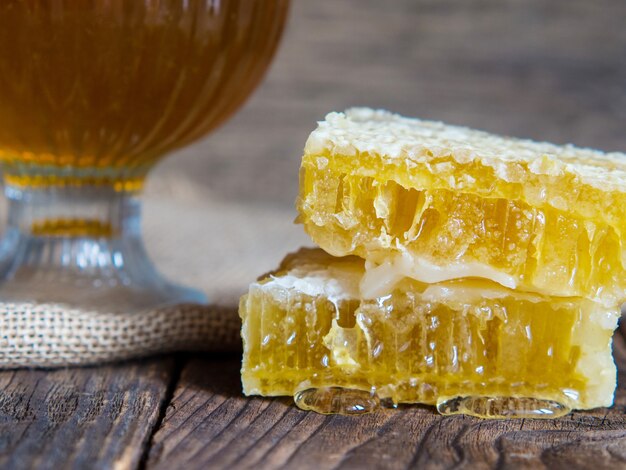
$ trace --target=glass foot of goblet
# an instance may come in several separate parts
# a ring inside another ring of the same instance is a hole
[[[0,303],[51,303],[64,304],[71,308],[90,309],[106,312],[126,312],[143,311],[181,303],[207,303],[206,297],[202,292],[172,283],[158,273],[149,259],[142,241],[140,227],[140,204],[136,194],[117,191],[110,187],[56,187],[40,189],[24,189],[9,186],[4,190],[9,202],[8,224],[0,244]]]

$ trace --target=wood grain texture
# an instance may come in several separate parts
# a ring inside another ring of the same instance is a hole
[[[139,465],[161,411],[174,370],[173,358],[158,358],[151,360],[91,368],[76,368],[53,371],[35,370],[4,371],[0,373],[0,468],[15,470],[31,468],[44,469],[134,469]]]
[[[481,420],[465,416],[441,417],[431,407],[407,406],[357,417],[325,416],[296,409],[289,398],[271,399],[241,396],[239,377],[239,358],[192,357],[186,364],[160,428],[155,434],[146,467],[150,469],[194,468],[267,469],[279,468],[316,470],[377,468],[384,469],[427,468],[568,468],[626,468],[626,345],[623,335],[617,332],[615,339],[615,357],[620,369],[618,389],[614,408],[577,412],[556,420]]]

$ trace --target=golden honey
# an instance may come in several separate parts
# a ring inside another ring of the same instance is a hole
[[[198,0],[138,1],[114,0],[3,0],[0,5],[0,158],[7,183],[14,186],[40,188],[71,185],[94,186],[112,186],[121,191],[140,189],[147,170],[163,155],[201,137],[228,118],[258,84],[274,52],[286,16],[287,0],[223,0],[218,2]]]
[[[253,284],[241,303],[240,312],[243,322],[244,355],[242,377],[245,394],[292,395],[304,401],[310,399],[311,390],[327,394],[329,386],[357,397],[357,401],[344,405],[344,413],[350,405],[358,411],[362,399],[369,403],[382,399],[392,403],[421,403],[438,405],[441,411],[452,413],[460,400],[474,400],[474,415],[489,400],[500,400],[487,417],[503,416],[555,417],[571,410],[608,406],[612,403],[616,373],[611,354],[611,337],[619,315],[619,310],[608,310],[596,302],[578,298],[556,298],[515,292],[485,280],[460,280],[437,284],[426,284],[404,279],[391,294],[376,299],[358,300],[358,283],[364,271],[364,261],[355,257],[335,258],[319,250],[303,250],[286,260],[278,271]],[[508,401],[507,410],[500,408]]]
[[[314,242],[328,252],[340,256],[355,254],[374,263],[383,276],[386,264],[395,257],[411,257],[409,269],[394,276],[398,280],[408,275],[425,282],[435,282],[448,278],[487,277],[507,287],[557,296],[578,296],[591,298],[614,305],[626,297],[626,271],[622,264],[622,242],[615,228],[599,217],[588,219],[564,213],[552,207],[537,208],[522,200],[486,197],[444,189],[424,189],[406,188],[392,180],[385,180],[379,176],[366,177],[341,172],[329,165],[320,170],[306,157],[301,168],[300,196],[298,201],[299,219]],[[382,280],[374,280],[373,292],[381,294]]]
[[[461,413],[490,418],[562,416],[572,410],[612,405],[617,374],[611,353],[611,339],[626,292],[626,155],[502,137],[474,130],[362,108],[327,115],[307,140],[301,166],[298,220],[320,249],[304,250],[286,258],[279,270],[251,285],[239,308],[243,321],[244,356],[242,379],[246,394],[293,395],[298,407],[323,413],[357,414],[400,403],[434,404],[442,415]]]
[[[337,257],[355,254],[369,261],[368,272],[380,266],[372,280],[364,280],[364,288],[373,284],[390,285],[406,276],[425,282],[468,277],[488,278],[506,287],[556,296],[578,296],[595,299],[611,307],[626,300],[626,252],[621,245],[626,232],[626,155],[501,137],[475,130],[403,117],[382,111],[354,109],[344,113],[331,113],[309,137],[302,160],[298,202],[299,220],[317,245]],[[364,289],[365,295],[382,294],[382,289]]]

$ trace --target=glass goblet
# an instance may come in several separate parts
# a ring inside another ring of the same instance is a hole
[[[0,159],[9,207],[8,223],[0,247],[0,302],[51,302],[98,309],[131,311],[175,303],[207,301],[203,293],[168,282],[152,266],[141,239],[139,196],[150,168],[165,155],[205,135],[229,117],[258,85],[274,54],[286,17],[288,0],[3,0],[0,4]]]

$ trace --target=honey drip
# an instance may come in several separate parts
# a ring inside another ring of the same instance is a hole
[[[548,419],[562,417],[572,410],[567,406],[555,401],[534,398],[512,397],[470,397],[459,397],[440,401],[437,405],[437,411],[443,415],[465,414],[482,418],[498,418],[502,419],[521,418]]]
[[[315,411],[322,414],[332,414],[355,415],[364,414],[377,410],[380,405],[379,399],[375,393],[359,390],[355,390],[336,387],[325,387],[323,388],[314,388],[305,390],[298,392],[294,395],[294,401],[297,406],[303,410],[308,411]]]

